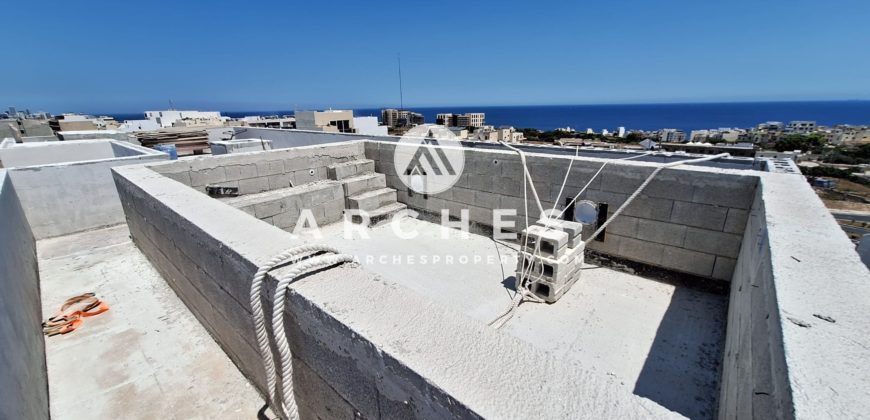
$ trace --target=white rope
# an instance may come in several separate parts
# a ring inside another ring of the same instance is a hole
[[[280,358],[280,375],[282,386],[282,411],[288,419],[298,419],[298,410],[293,393],[292,364],[292,354],[289,346],[284,327],[284,311],[288,286],[299,276],[307,272],[328,267],[339,264],[354,261],[354,256],[343,254],[337,255],[326,255],[314,257],[301,262],[291,268],[286,275],[280,279],[276,288],[273,304],[272,321],[272,327],[275,338],[275,342]]]
[[[520,157],[521,162],[523,167],[524,176],[530,186],[537,205],[542,216],[544,213],[544,209],[542,205],[538,194],[534,185],[529,171],[527,166],[524,152],[504,142],[499,141],[499,143],[511,150],[515,151]]]
[[[281,415],[277,390],[275,367],[269,342],[268,332],[266,327],[262,301],[262,287],[267,273],[277,266],[289,261],[294,263],[303,257],[300,255],[316,252],[329,252],[338,253],[337,249],[323,245],[313,244],[311,245],[303,245],[287,249],[276,255],[266,263],[259,267],[251,283],[250,302],[255,328],[256,336],[264,366],[267,382],[269,401],[270,406],[276,414]]]

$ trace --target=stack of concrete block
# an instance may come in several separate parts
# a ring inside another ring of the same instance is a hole
[[[531,291],[549,303],[555,302],[564,295],[579,278],[583,262],[585,245],[582,240],[582,224],[575,222],[556,219],[542,219],[522,231],[521,243],[523,247],[521,250],[517,268],[517,278],[526,278],[529,282]]]
[[[398,203],[396,189],[386,187],[386,179],[384,174],[375,172],[374,160],[369,159],[361,159],[335,164],[327,166],[327,174],[330,179],[341,182],[344,192],[347,209],[362,211],[369,216],[369,224],[374,224],[387,219],[397,212],[406,208],[406,204]],[[351,218],[354,223],[361,223],[364,219],[355,211]]]

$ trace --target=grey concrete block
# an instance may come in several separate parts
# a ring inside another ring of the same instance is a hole
[[[272,224],[277,227],[283,229],[288,230],[286,229],[292,230],[295,226],[299,217],[300,213],[297,211],[287,211],[282,213],[277,214],[272,217]]]
[[[755,189],[758,181],[756,177],[752,176],[731,176],[720,174],[702,174],[693,174],[693,179],[695,187],[692,201],[696,203],[723,206],[744,209],[750,209],[755,195]]]
[[[273,160],[261,160],[256,162],[255,165],[257,169],[257,176],[262,177],[284,173],[284,159],[275,159]]]
[[[226,179],[229,181],[235,181],[243,179],[253,178],[258,176],[257,172],[257,168],[255,164],[248,164],[246,165],[228,165],[224,167],[226,174]]]
[[[690,177],[672,170],[665,170],[658,175],[647,187],[643,193],[653,197],[691,202],[694,194],[694,186]]]
[[[392,203],[397,201],[397,191],[389,188],[387,188],[367,192],[347,198],[347,202],[348,208],[369,211],[374,210],[384,205]]]
[[[479,207],[490,209],[494,209],[498,207],[500,203],[498,195],[491,193],[483,191],[474,191],[474,204]]]
[[[292,178],[294,182],[294,185],[298,186],[301,185],[319,180],[316,169],[305,169],[292,172]]]
[[[607,203],[610,209],[614,210],[623,204],[628,197],[628,194],[617,193],[598,190],[586,190],[585,196],[581,196],[580,199],[585,199],[590,200],[596,203]]]
[[[734,208],[729,208],[723,231],[729,233],[733,233],[743,235],[745,230],[746,222],[749,214],[747,210],[736,209]]]
[[[494,183],[491,190],[488,190],[503,196],[510,196],[519,198],[523,198],[523,186],[526,182],[522,179],[517,179],[505,177],[498,178],[495,178]],[[533,197],[530,187],[527,191],[527,195],[531,201]]]
[[[524,251],[531,252],[538,250],[538,255],[554,258],[560,258],[566,247],[569,240],[568,233],[554,229],[547,229],[537,225],[533,225],[523,230],[520,243],[524,244]]]
[[[327,175],[329,179],[340,180],[368,173],[371,173],[375,171],[374,161],[370,159],[360,159],[360,160],[328,165],[327,168]]]
[[[473,204],[475,200],[474,197],[475,191],[468,189],[455,187],[451,188],[453,200],[454,201],[464,204]]]
[[[613,220],[607,227],[605,231],[607,235],[614,234],[629,237],[637,237],[638,222],[640,219],[622,214]],[[595,225],[589,225],[591,230],[589,234],[594,233]],[[613,215],[611,211],[609,215]]]
[[[287,188],[295,186],[293,176],[293,174],[285,173],[281,173],[283,174],[273,175],[267,177],[269,188],[273,190],[284,188]]]
[[[285,202],[283,198],[279,197],[273,200],[253,205],[254,213],[257,218],[262,219],[276,215],[287,210]]]
[[[337,199],[343,198],[343,191],[341,188],[340,184],[326,184],[322,185],[315,184],[316,187],[304,192],[301,196],[303,208],[313,208],[319,204]]]
[[[715,256],[709,254],[681,248],[666,246],[663,253],[663,261],[661,265],[671,269],[708,277],[712,275],[715,260]]]
[[[711,254],[733,258],[737,258],[741,246],[742,238],[740,235],[689,227],[686,232],[684,247],[690,249]]]
[[[268,191],[269,187],[268,179],[264,177],[260,177],[256,178],[246,179],[239,181],[239,194],[253,194],[261,192]]]
[[[494,191],[493,185],[494,185],[492,176],[486,175],[468,174],[469,178],[469,188],[473,190],[484,191]]]
[[[601,179],[601,189],[606,191],[629,194],[633,193],[646,179],[654,168],[619,165],[610,165],[605,168],[599,176]]]
[[[604,241],[598,241],[594,240],[587,244],[587,248],[597,252],[599,252],[613,256],[619,255],[619,249],[621,245],[621,242],[624,237],[613,234],[607,234]],[[591,226],[589,226],[589,234],[590,236],[593,230]],[[586,235],[586,228],[584,228],[584,235]]]
[[[624,214],[641,218],[664,221],[670,220],[674,200],[650,197],[644,194],[641,194],[624,209]]]
[[[662,222],[646,219],[637,219],[637,238],[643,240],[667,245],[678,246],[683,245],[687,227],[683,225]]]
[[[372,173],[349,178],[342,181],[345,196],[351,196],[359,194],[366,191],[377,189],[386,188],[386,178],[384,174],[376,173]]]
[[[673,223],[713,230],[722,230],[726,220],[728,208],[709,205],[675,201],[670,220]]]
[[[640,262],[656,265],[662,265],[662,257],[665,246],[660,244],[640,240],[632,238],[623,237],[619,241],[619,247],[617,255],[621,257]]]
[[[560,230],[568,234],[569,238],[567,247],[572,248],[576,248],[582,245],[582,237],[583,225],[578,222],[568,221],[560,219],[546,219],[542,218],[534,222],[538,225]]]
[[[325,219],[324,222],[332,222],[340,220],[344,211],[345,207],[345,199],[336,199],[335,200],[329,201],[324,204],[324,215]]]
[[[223,167],[219,167],[211,169],[204,169],[197,171],[190,172],[191,182],[191,186],[195,187],[216,184],[227,180],[225,171]]]
[[[184,172],[166,173],[162,174],[169,178],[179,182],[188,186],[192,186],[191,185],[190,171],[182,171]]]
[[[734,270],[737,260],[721,256],[717,256],[714,267],[712,277],[718,279],[728,281],[730,282],[734,273]]]

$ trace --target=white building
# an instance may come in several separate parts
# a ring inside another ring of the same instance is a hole
[[[180,110],[163,110],[161,111],[146,111],[144,116],[148,119],[156,122],[161,127],[172,127],[175,122],[186,119],[197,120],[214,120],[221,123],[224,119],[220,114],[220,112],[211,112]]]
[[[617,136],[620,138],[625,138],[626,134],[626,130],[624,126],[621,126],[617,128]]]
[[[353,126],[358,134],[378,136],[384,136],[388,135],[388,127],[385,125],[379,125],[377,117],[369,116],[364,117],[353,117]]]
[[[155,121],[148,119],[142,120],[124,120],[120,126],[119,125],[118,131],[124,132],[147,131],[157,130],[162,127]]]

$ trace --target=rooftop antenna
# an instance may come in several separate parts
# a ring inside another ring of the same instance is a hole
[[[398,69],[399,82],[400,98],[400,110],[404,110],[403,101],[403,92],[402,81],[401,62],[401,58],[400,53],[397,53]]]

